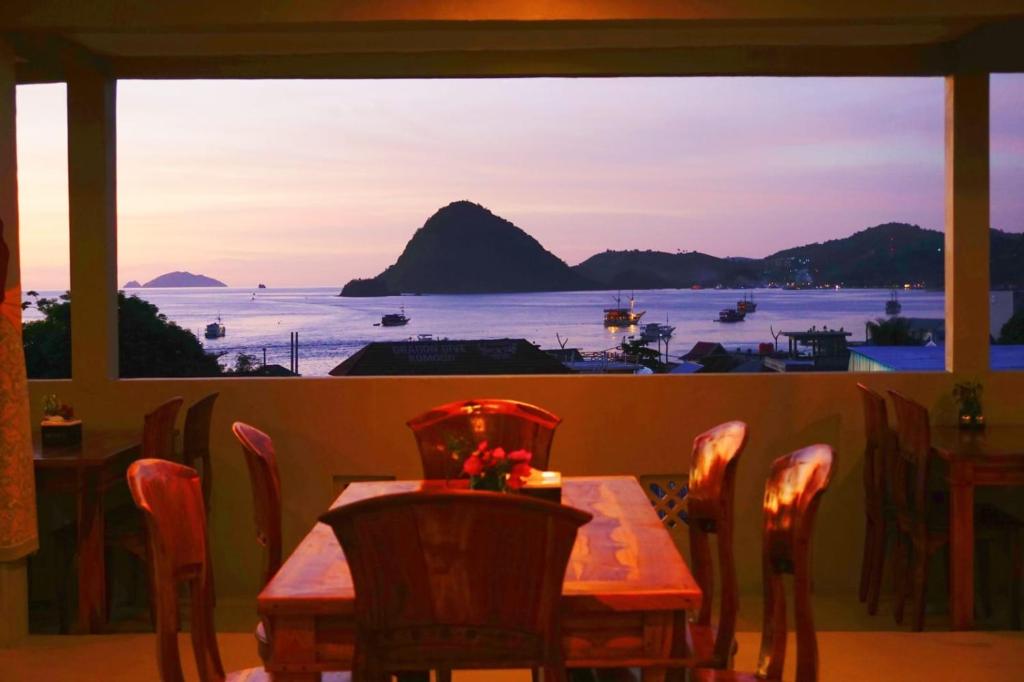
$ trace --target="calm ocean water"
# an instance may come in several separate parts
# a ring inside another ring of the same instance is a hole
[[[616,291],[470,295],[430,295],[372,298],[339,298],[336,287],[324,288],[251,289],[221,288],[141,289],[128,291],[155,304],[172,321],[195,332],[210,352],[223,353],[222,364],[231,365],[239,352],[251,353],[261,358],[265,347],[268,362],[289,366],[289,332],[299,332],[299,371],[306,376],[325,375],[336,365],[370,341],[403,340],[430,333],[436,338],[525,338],[546,348],[557,348],[556,333],[570,346],[593,352],[614,348],[629,332],[612,332],[603,326],[603,308],[615,306]],[[636,309],[647,311],[642,322],[667,322],[677,328],[670,344],[670,356],[683,355],[696,341],[717,341],[730,348],[745,348],[772,341],[770,329],[792,331],[825,326],[853,331],[852,341],[864,340],[866,322],[882,316],[889,291],[881,289],[803,290],[756,289],[758,290],[643,290],[636,293]],[[944,317],[943,291],[900,291],[904,317]],[[716,323],[719,309],[734,306],[744,293],[753,293],[759,309],[738,324]],[[373,327],[383,314],[398,312],[403,305],[411,321],[405,327]],[[204,340],[202,329],[219,315],[227,329],[225,338]],[[39,317],[34,308],[24,312],[26,320]]]

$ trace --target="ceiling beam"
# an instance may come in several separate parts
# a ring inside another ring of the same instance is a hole
[[[459,0],[288,0],[178,0],[174,2],[125,2],[121,0],[7,0],[0,4],[0,30],[116,31],[219,30],[257,30],[278,27],[315,27],[372,22],[418,22],[425,26],[447,21],[460,23],[497,21],[526,22],[576,21],[580,22],[670,20],[698,23],[705,21],[807,22],[836,21],[852,24],[883,21],[904,22],[939,20],[985,20],[1024,16],[1024,2],[1018,0],[860,0],[853,2],[822,0]]]
[[[902,47],[787,48],[777,47],[706,47],[694,48],[443,52],[411,53],[365,53],[226,57],[116,58],[110,62],[115,77],[126,79],[388,78],[582,76],[916,76],[941,75],[950,72],[953,54],[950,45]]]

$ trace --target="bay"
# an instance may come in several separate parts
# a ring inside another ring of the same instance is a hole
[[[209,352],[222,354],[221,363],[230,367],[239,353],[250,353],[262,361],[265,348],[267,362],[289,366],[289,332],[299,333],[299,371],[305,376],[322,376],[363,346],[374,341],[402,341],[429,334],[438,339],[524,338],[545,348],[557,348],[559,335],[567,347],[599,352],[617,347],[624,338],[640,330],[609,330],[603,326],[603,308],[616,306],[617,291],[602,291],[461,295],[426,295],[371,298],[340,298],[336,287],[267,289],[211,288],[136,289],[125,292],[154,303],[167,318],[196,333]],[[760,342],[773,342],[771,331],[804,331],[813,326],[852,331],[851,341],[863,341],[867,322],[883,316],[888,289],[830,289],[666,290],[636,291],[636,310],[646,312],[641,322],[667,323],[676,328],[668,350],[675,359],[699,341],[721,342],[728,350],[755,348]],[[942,291],[912,290],[899,292],[903,317],[944,318],[944,295]],[[730,324],[716,322],[719,310],[734,306],[745,295],[753,295],[759,307],[742,322]],[[375,327],[383,314],[399,312],[403,307],[411,322],[401,327]],[[226,327],[226,337],[212,340],[203,339],[204,327],[219,316]],[[37,310],[25,310],[25,320],[39,319]],[[628,305],[628,292],[622,292],[622,305]],[[57,292],[40,292],[51,297]]]

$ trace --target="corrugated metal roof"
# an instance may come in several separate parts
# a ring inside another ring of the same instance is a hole
[[[851,352],[873,361],[893,371],[941,371],[945,369],[945,348],[941,345],[933,346],[859,346],[849,348]],[[991,345],[990,350],[990,367],[994,370],[1003,370],[1024,369],[1024,345]]]
[[[556,374],[574,373],[555,358],[523,339],[487,339],[483,340],[442,340],[391,342],[373,342],[365,346],[329,372],[331,376],[444,375]]]

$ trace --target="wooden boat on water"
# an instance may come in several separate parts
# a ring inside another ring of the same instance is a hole
[[[217,321],[206,325],[204,334],[206,339],[215,339],[224,337],[226,334],[226,327],[222,322],[220,317],[218,314]]]
[[[754,300],[753,294],[750,294],[749,298],[745,293],[742,300],[737,302],[736,307],[737,312],[747,314],[756,312],[757,308],[757,304]]]
[[[732,323],[744,321],[746,313],[732,308],[721,309],[717,322],[728,323]]]
[[[635,312],[635,300],[632,295],[629,300],[629,307],[623,307],[621,304],[621,295],[616,297],[616,307],[612,308],[604,309],[604,325],[607,327],[627,327],[637,325],[646,311]]]

